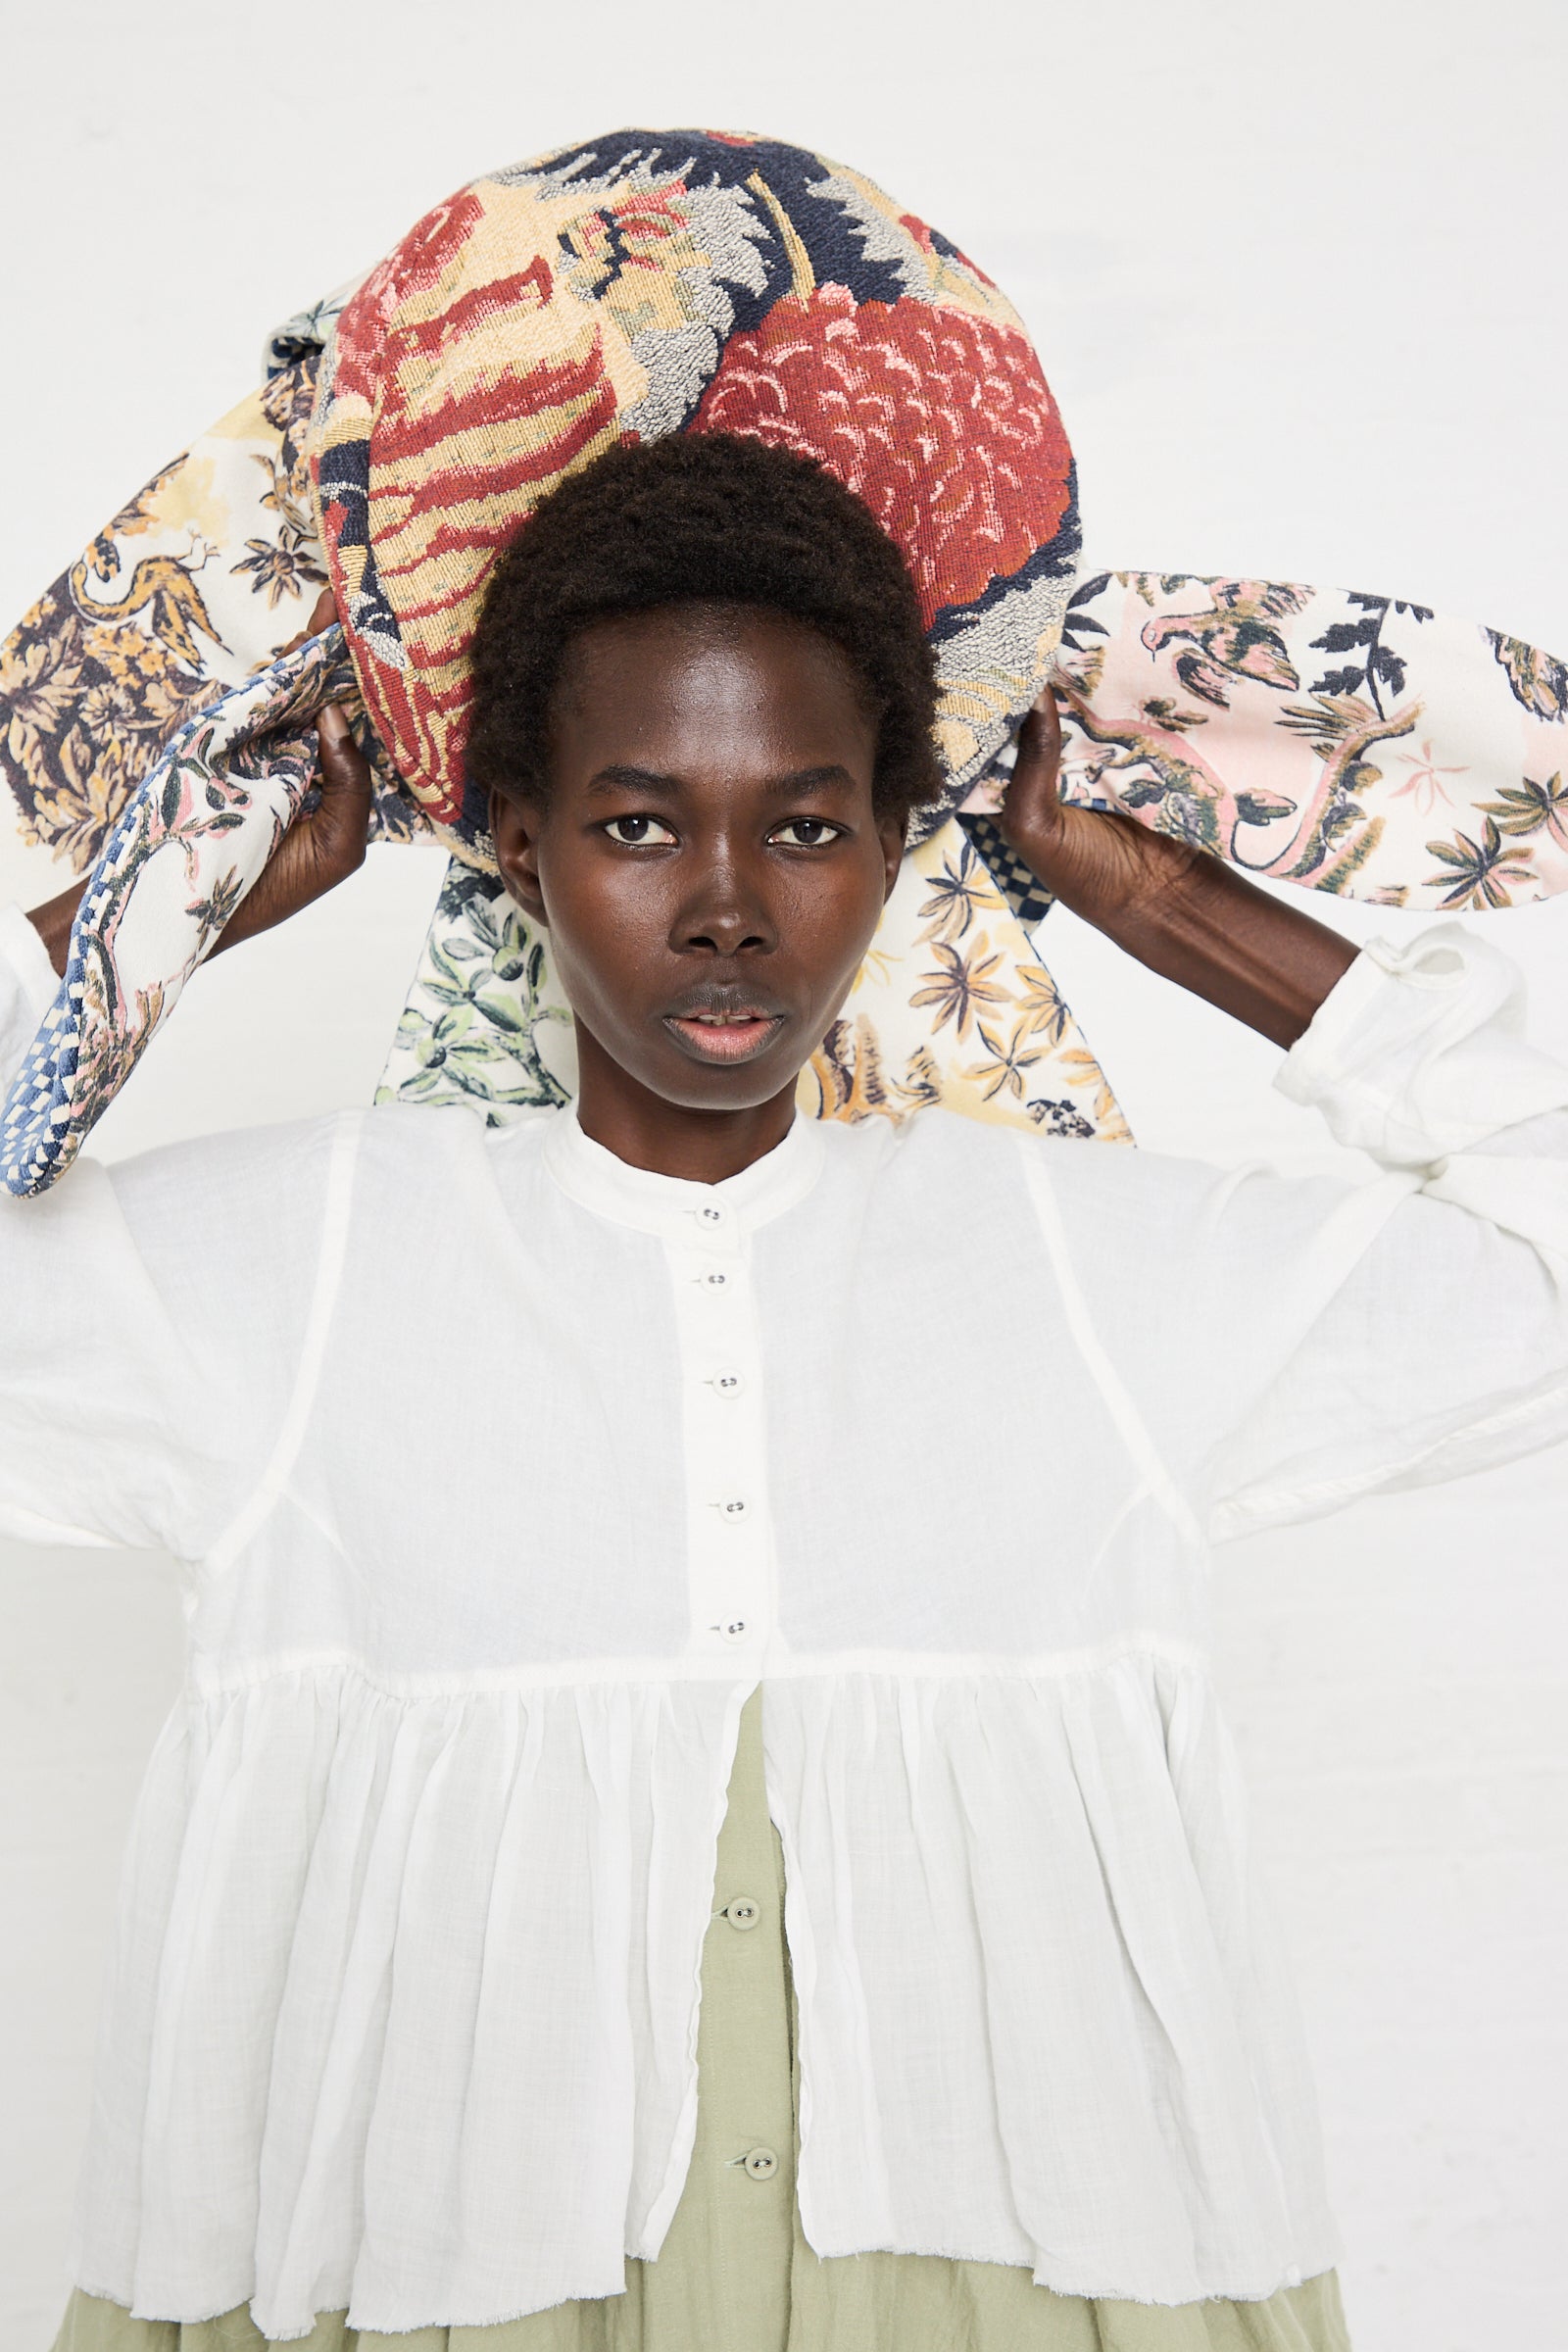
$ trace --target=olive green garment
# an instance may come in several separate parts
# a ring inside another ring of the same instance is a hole
[[[510,2322],[387,2333],[347,2328],[343,2312],[323,2314],[290,2352],[1349,2352],[1335,2275],[1329,2272],[1263,2301],[1158,2306],[1059,2295],[1034,2283],[1028,2268],[886,2251],[820,2260],[803,2237],[794,2196],[798,2106],[797,2011],[782,1930],[783,1849],[765,1806],[760,1688],[745,1704],[717,1857],[715,1906],[705,1943],[699,2027],[699,2114],[689,2179],[658,2260],[627,2259],[624,2295],[570,2302]],[[80,2291],[74,2293],[53,2352],[268,2352],[244,2306],[199,2324],[135,2320],[120,2305]]]

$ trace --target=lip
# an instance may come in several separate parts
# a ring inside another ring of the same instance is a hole
[[[708,1063],[735,1064],[749,1062],[763,1054],[785,1026],[786,1016],[758,1007],[716,1007],[701,1020],[694,1014],[665,1014],[663,1024],[685,1054],[694,1059]]]

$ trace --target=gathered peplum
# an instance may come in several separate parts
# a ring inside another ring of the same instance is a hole
[[[248,2299],[269,2336],[307,2332],[318,2310],[349,2307],[359,2327],[393,2331],[416,2306],[468,2326],[622,2289],[624,2255],[656,2256],[683,2188],[696,2119],[697,1987],[713,1859],[745,1685],[710,1680],[390,1695],[342,1665],[293,1671],[181,1703],[155,1752],[132,1834],[133,1905],[118,1941],[74,2270],[89,2287],[144,2312],[217,2313]],[[1228,1755],[1202,1673],[1156,1651],[1134,1650],[1047,1674],[788,1676],[764,1685],[765,1773],[790,1870],[786,1927],[802,2015],[802,2223],[819,2254],[901,2247],[1028,2267],[1057,2290],[1166,2301],[1265,2294],[1333,2261],[1296,2016],[1271,1925],[1223,1826],[1235,1803]]]

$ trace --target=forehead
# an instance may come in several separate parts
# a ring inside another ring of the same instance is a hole
[[[630,757],[604,747],[635,739],[645,760],[658,744],[685,762],[709,754],[732,758],[745,746],[770,764],[785,751],[787,766],[839,762],[860,768],[874,758],[876,727],[857,669],[839,647],[806,622],[755,607],[692,603],[597,620],[576,635],[566,650],[552,707],[553,749],[569,760]]]

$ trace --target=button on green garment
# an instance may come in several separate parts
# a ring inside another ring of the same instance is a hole
[[[1212,2301],[1173,2307],[1061,2296],[1035,2284],[1028,2268],[884,2252],[819,2260],[802,2235],[794,2195],[799,2080],[794,1993],[782,1930],[783,1848],[766,1811],[760,1688],[745,1704],[717,1853],[714,1903],[703,1956],[697,2136],[685,2190],[658,2261],[627,2260],[625,2295],[568,2303],[502,2325],[423,2328],[392,2335],[346,2328],[344,2312],[324,2314],[287,2352],[1349,2352],[1335,2276],[1331,2272],[1260,2302]],[[122,2306],[78,2290],[72,2297],[53,2352],[269,2352],[243,2306],[214,2319],[185,2324],[133,2319]]]

